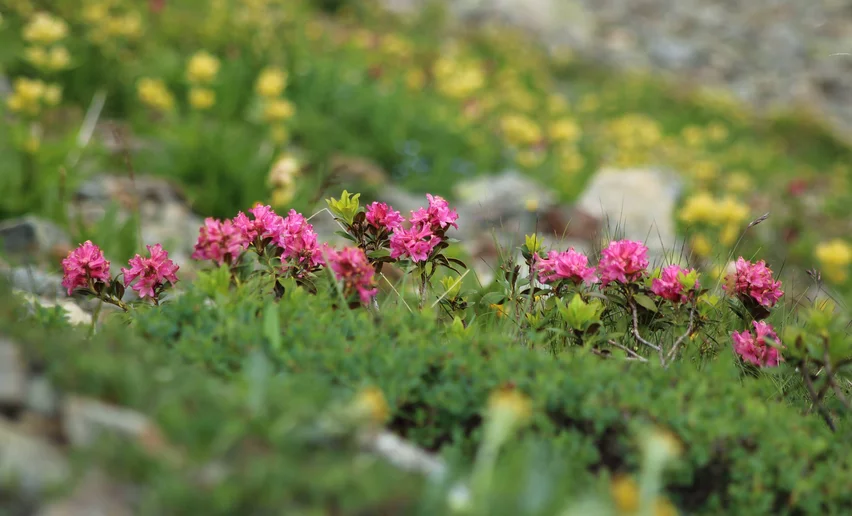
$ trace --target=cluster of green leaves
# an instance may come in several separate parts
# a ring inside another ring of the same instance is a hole
[[[535,411],[526,437],[547,448],[547,455],[565,458],[572,485],[587,485],[592,475],[631,471],[637,467],[636,430],[650,423],[670,428],[685,444],[685,454],[666,480],[668,491],[680,508],[694,515],[735,511],[756,514],[815,514],[842,512],[850,507],[848,476],[851,466],[841,434],[833,435],[818,417],[801,414],[801,407],[792,407],[779,394],[772,376],[744,377],[728,346],[711,362],[677,361],[666,370],[649,364],[608,360],[583,352],[553,354],[517,345],[510,322],[458,332],[437,322],[433,316],[388,305],[377,315],[364,311],[333,310],[334,300],[290,288],[276,305],[244,291],[192,288],[164,308],[137,313],[133,325],[148,341],[167,346],[188,363],[200,365],[226,378],[239,376],[243,357],[251,350],[263,349],[277,370],[288,376],[318,376],[350,391],[369,383],[379,386],[387,396],[392,414],[390,428],[432,450],[444,449],[449,456],[471,457],[481,436],[482,408],[492,390],[510,384],[531,397]]]

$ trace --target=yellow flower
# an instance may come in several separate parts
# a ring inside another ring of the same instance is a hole
[[[681,135],[687,145],[691,147],[699,147],[703,145],[704,141],[704,134],[701,127],[691,125],[683,128]]]
[[[544,160],[545,156],[543,152],[531,149],[526,149],[519,152],[516,157],[517,164],[526,169],[531,169],[540,165]]]
[[[708,222],[714,220],[717,214],[717,202],[709,192],[698,192],[688,198],[679,213],[679,218],[685,223]]]
[[[67,68],[71,60],[69,51],[63,46],[55,46],[50,51],[47,58],[46,67],[53,71],[58,71]]]
[[[269,173],[268,180],[269,185],[277,188],[288,187],[294,184],[295,178],[301,170],[301,165],[298,159],[291,155],[284,155],[277,160],[273,165]]]
[[[49,45],[58,41],[66,37],[68,33],[68,26],[63,20],[48,13],[42,12],[37,12],[23,30],[23,37],[27,42],[45,45]]]
[[[504,317],[508,315],[508,310],[504,305],[500,304],[489,304],[490,308],[493,309],[498,317]]]
[[[568,119],[564,119],[552,123],[549,128],[549,136],[551,140],[559,142],[573,142],[580,138],[581,131],[579,126],[575,121]]]
[[[276,67],[270,67],[263,70],[258,77],[255,85],[255,89],[258,94],[267,98],[279,97],[283,92],[287,83],[287,73]]]
[[[510,143],[518,146],[527,145],[531,145],[539,142],[542,138],[541,130],[535,122],[525,116],[517,114],[505,115],[501,120],[501,129],[505,138]]]
[[[381,390],[375,387],[368,387],[358,392],[350,408],[355,416],[365,419],[370,423],[380,425],[386,421],[389,416],[390,411],[386,400]]]
[[[702,257],[707,257],[712,250],[712,246],[706,236],[702,234],[696,234],[691,238],[690,242],[690,246],[692,250],[697,256]]]
[[[528,198],[525,202],[525,209],[528,211],[533,212],[537,211],[539,207],[539,203],[537,199],[530,197],[532,198]]]
[[[709,182],[716,178],[718,174],[718,168],[715,163],[708,161],[697,161],[692,166],[692,174],[698,182]]]
[[[295,109],[292,103],[284,99],[272,99],[265,104],[264,111],[264,118],[270,122],[278,122],[288,120],[293,116]]]
[[[426,80],[425,74],[422,70],[415,68],[408,70],[405,80],[407,87],[412,90],[417,90],[422,89],[425,84]]]
[[[551,115],[559,115],[565,113],[569,109],[569,105],[567,101],[564,96],[556,94],[551,94],[548,98],[547,102],[548,110]]]
[[[44,101],[48,106],[54,106],[58,105],[61,101],[62,97],[62,90],[60,85],[56,84],[50,84],[45,87],[43,95]]]
[[[138,96],[143,103],[149,107],[161,111],[169,111],[173,109],[175,101],[170,91],[162,80],[144,77],[140,79],[137,84],[137,92]]]
[[[405,59],[411,56],[412,52],[412,46],[409,41],[395,34],[389,34],[382,39],[381,43],[381,47],[384,52],[398,59]]]
[[[726,126],[718,122],[714,122],[709,125],[707,129],[707,133],[709,137],[713,142],[720,143],[728,138],[728,130]]]
[[[109,7],[106,3],[100,2],[88,2],[82,9],[81,15],[85,21],[91,24],[96,24],[105,20],[109,13]]]
[[[21,77],[15,80],[13,94],[7,98],[7,107],[13,112],[25,113],[34,116],[38,114],[41,108],[41,101],[45,92],[45,84],[40,80],[36,80]]]
[[[619,513],[628,514],[636,513],[639,508],[639,491],[638,486],[633,478],[626,476],[619,476],[614,478],[610,485],[611,495],[615,505]]]
[[[44,68],[47,63],[47,53],[43,47],[39,46],[35,46],[31,47],[27,47],[24,51],[24,58],[34,66],[38,68]]]
[[[726,196],[718,203],[719,217],[719,221],[731,224],[736,224],[744,222],[749,217],[749,207],[743,203],[738,201],[733,196]]]
[[[852,246],[840,239],[834,239],[829,241],[820,243],[815,250],[815,256],[820,263],[824,270],[825,275],[834,282],[841,283],[847,279],[848,275],[847,269],[852,260]]]
[[[213,81],[218,73],[220,66],[220,60],[206,51],[201,51],[193,55],[187,66],[187,78],[190,82],[197,83],[207,83]]]
[[[735,172],[730,174],[725,182],[725,187],[733,193],[744,193],[751,189],[752,185],[752,181],[750,177],[743,172]]]
[[[189,100],[191,107],[198,110],[207,110],[215,104],[216,99],[215,92],[210,89],[197,87],[193,87],[190,91]]]
[[[496,413],[506,413],[511,414],[514,418],[520,422],[527,420],[532,414],[532,406],[528,397],[516,389],[504,388],[494,392],[489,396],[488,405],[489,412],[496,415]]]

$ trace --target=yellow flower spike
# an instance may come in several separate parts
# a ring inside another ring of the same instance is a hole
[[[150,108],[160,111],[172,111],[175,102],[174,98],[163,81],[159,79],[144,77],[137,82],[137,93],[141,101]]]
[[[210,108],[215,104],[216,98],[215,92],[210,89],[197,87],[193,87],[190,91],[189,96],[189,102],[192,108],[199,110],[206,110]]]
[[[566,119],[562,119],[551,124],[548,130],[548,134],[551,140],[558,142],[574,142],[578,140],[581,134],[580,126],[574,120]]]
[[[820,243],[815,250],[815,256],[822,267],[826,277],[833,282],[838,283],[844,283],[848,277],[848,267],[852,261],[852,246],[840,239],[834,239],[829,241]]]
[[[752,181],[750,177],[743,172],[736,172],[729,174],[724,183],[725,188],[732,193],[747,193],[752,187]]]
[[[276,67],[268,67],[261,72],[258,77],[255,86],[255,90],[261,97],[272,98],[280,96],[286,87],[288,77],[286,72]]]
[[[712,250],[712,246],[710,242],[705,235],[700,233],[693,236],[690,241],[690,246],[692,250],[697,256],[702,257],[707,257]]]
[[[529,398],[519,391],[512,388],[502,388],[495,391],[489,396],[488,405],[488,410],[491,415],[498,417],[504,413],[510,416],[519,423],[527,421],[532,416],[532,406]]]
[[[741,231],[740,225],[733,223],[727,223],[723,229],[719,237],[720,242],[725,246],[730,246],[734,244],[739,236]]]
[[[681,132],[681,135],[686,144],[691,147],[699,147],[703,145],[705,136],[702,128],[694,125],[686,126]]]
[[[218,73],[220,66],[220,60],[206,51],[200,51],[192,56],[187,66],[186,76],[189,81],[193,83],[208,83],[213,81]]]
[[[715,163],[708,161],[696,161],[692,167],[692,174],[697,181],[704,182],[708,182],[714,180],[718,175],[718,168]]]
[[[81,13],[83,20],[91,24],[97,24],[105,20],[109,13],[109,6],[103,2],[88,2],[82,9]]]
[[[142,18],[138,12],[131,12],[117,19],[117,28],[119,35],[129,39],[134,39],[141,35],[142,31]]]
[[[610,485],[610,491],[615,506],[619,514],[635,514],[639,508],[639,489],[637,483],[632,477],[626,476],[617,476],[612,481]]]
[[[364,420],[373,425],[381,425],[388,419],[390,412],[386,399],[382,391],[375,387],[367,387],[358,392],[350,408],[354,416],[358,419]]]
[[[27,47],[24,51],[24,56],[27,61],[37,68],[45,68],[48,61],[48,55],[44,48],[40,46],[34,46],[32,47]]]
[[[50,84],[45,87],[43,96],[44,100],[47,105],[52,107],[57,105],[61,102],[62,96],[62,90],[60,85],[56,84]]]
[[[680,220],[686,223],[709,222],[716,220],[718,212],[718,207],[716,201],[710,193],[706,192],[698,192],[688,198],[678,214]]]
[[[496,315],[501,318],[507,316],[508,314],[508,310],[504,305],[500,304],[489,304],[490,308],[495,311]]]
[[[24,40],[30,43],[45,45],[50,45],[65,38],[68,33],[68,26],[63,20],[48,13],[43,12],[39,12],[34,15],[30,21],[23,29],[23,36]]]
[[[504,136],[508,142],[516,146],[531,145],[539,142],[542,138],[541,130],[535,122],[525,116],[517,114],[511,114],[505,116],[501,119],[500,126]]]
[[[71,59],[70,53],[68,51],[64,46],[56,46],[51,49],[46,58],[45,67],[52,71],[57,71],[65,69],[69,66]]]
[[[707,133],[709,137],[712,141],[716,143],[720,143],[727,140],[729,134],[728,129],[724,124],[718,122],[714,122],[709,125],[707,129]]]
[[[285,99],[272,99],[265,104],[263,115],[268,122],[281,122],[291,119],[295,112],[295,108],[292,103],[291,103]]]

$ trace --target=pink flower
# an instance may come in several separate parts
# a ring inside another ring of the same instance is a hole
[[[191,257],[197,260],[211,260],[220,265],[225,262],[230,263],[244,250],[244,233],[229,220],[221,221],[209,217],[205,219],[205,224],[200,229],[198,239]]]
[[[280,231],[283,222],[283,218],[275,213],[273,209],[267,205],[257,204],[248,211],[253,215],[254,219],[250,219],[243,212],[239,212],[237,216],[233,219],[233,223],[240,231],[242,238],[242,245],[247,248],[250,245],[259,237],[262,239],[274,239]]]
[[[410,221],[414,225],[426,225],[430,227],[435,231],[439,229],[445,229],[449,226],[453,226],[457,230],[458,226],[455,221],[459,218],[456,210],[451,210],[446,200],[439,196],[426,195],[429,202],[429,207],[420,209],[411,213]]]
[[[612,241],[606,249],[602,250],[602,254],[599,264],[599,269],[603,287],[614,281],[625,283],[634,281],[640,278],[648,267],[647,248],[641,242],[628,240]]]
[[[67,257],[61,261],[64,272],[62,286],[66,288],[69,296],[78,287],[87,288],[90,280],[94,283],[110,283],[110,262],[105,259],[102,250],[88,240],[69,253]]]
[[[291,209],[287,217],[282,219],[279,228],[279,232],[274,238],[274,242],[283,249],[283,256],[310,268],[323,264],[322,252],[318,243],[317,235],[313,230],[313,226],[309,224],[303,215]]]
[[[548,283],[568,279],[577,284],[584,282],[588,284],[596,283],[598,280],[593,267],[588,267],[588,258],[584,255],[571,248],[564,252],[550,251],[547,258],[542,260],[537,254],[534,260],[534,266],[538,272],[540,282]]]
[[[129,286],[134,280],[139,279],[131,288],[137,292],[142,299],[147,296],[157,299],[160,289],[168,282],[174,285],[178,280],[175,274],[179,268],[173,261],[168,258],[168,252],[159,244],[147,247],[150,257],[144,258],[138,254],[129,260],[130,269],[122,268],[121,270],[124,276],[125,284]]]
[[[385,203],[374,202],[366,207],[366,221],[377,229],[386,229],[390,231],[400,227],[405,219],[400,213]]]
[[[415,262],[419,262],[426,261],[432,251],[441,241],[439,237],[433,234],[431,227],[426,225],[416,225],[409,229],[396,228],[390,238],[391,257],[395,259],[402,257],[409,258]]]
[[[353,292],[357,292],[362,303],[367,305],[379,290],[375,286],[374,275],[375,271],[368,261],[364,252],[360,248],[347,247],[340,251],[335,250],[330,248],[326,250],[328,263],[338,280],[342,281],[344,285],[344,291],[347,295]]]
[[[763,321],[754,321],[753,325],[755,329],[755,337],[748,330],[741,332],[732,332],[732,338],[735,352],[741,356],[744,360],[760,367],[776,367],[783,359],[780,354],[779,349],[771,345],[766,341],[770,341],[780,345],[780,341],[771,325]]]
[[[740,256],[736,263],[736,273],[735,278],[729,278],[728,284],[734,284],[735,295],[750,297],[762,306],[769,308],[773,307],[782,295],[781,282],[773,279],[771,270],[763,260],[753,264]],[[725,290],[729,290],[729,285],[724,285]]]
[[[677,265],[671,265],[666,267],[662,270],[660,278],[655,278],[652,282],[651,290],[657,295],[666,299],[674,303],[684,303],[688,301],[688,296],[684,291],[694,288],[700,288],[700,284],[697,280],[692,288],[685,289],[678,277],[681,274],[687,275],[693,272],[693,269],[685,269]]]

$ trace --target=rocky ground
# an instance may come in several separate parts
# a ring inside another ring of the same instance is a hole
[[[852,54],[852,29],[852,3],[838,0],[456,0],[448,3],[452,11],[463,21],[497,19],[528,28],[551,48],[565,48],[601,64],[623,69],[642,69],[666,74],[688,84],[722,88],[761,110],[795,106],[810,110],[830,123],[846,138],[852,140]],[[405,10],[424,4],[427,0],[384,0],[392,9]]]

